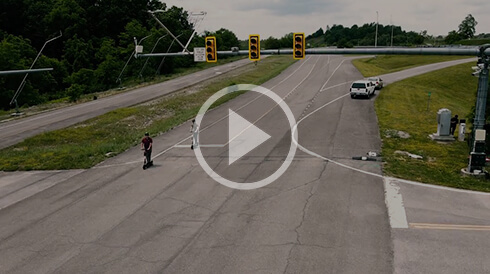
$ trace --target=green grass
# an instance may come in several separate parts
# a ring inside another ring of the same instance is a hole
[[[468,58],[472,56],[437,56],[399,55],[381,55],[371,58],[366,58],[353,60],[353,64],[358,68],[365,77],[375,76],[389,73],[403,70],[415,67],[434,63],[454,60]]]
[[[466,189],[490,192],[490,182],[483,179],[462,176],[459,171],[468,165],[469,150],[466,142],[455,142],[443,144],[432,141],[427,135],[437,132],[437,111],[442,108],[447,108],[452,111],[452,115],[458,114],[461,119],[467,117],[475,103],[477,84],[477,78],[471,76],[473,63],[466,63],[404,80],[390,85],[383,89],[375,102],[375,106],[380,128],[380,134],[383,142],[382,149],[384,163],[384,173],[389,176],[433,184]],[[408,133],[412,136],[407,139],[396,137],[387,137],[393,130],[400,130]],[[395,154],[396,150],[404,151],[423,156],[423,160],[416,160],[400,154]],[[430,108],[427,112],[428,98],[428,92],[431,92]]]
[[[195,66],[187,68],[178,68],[174,70],[174,72],[168,75],[162,75],[158,76],[150,81],[142,83],[140,79],[131,79],[124,82],[125,89],[132,88],[137,88],[162,82],[177,78],[206,69],[236,61],[247,58],[247,56],[240,55],[242,56],[231,56],[224,59],[219,57],[218,61],[213,63],[201,62],[196,63]]]
[[[210,80],[206,86],[196,93],[170,96],[149,103],[127,108],[122,108],[68,128],[45,133],[28,139],[14,146],[0,150],[0,170],[8,171],[21,170],[42,170],[87,168],[91,167],[107,158],[106,154],[112,152],[111,156],[117,155],[131,147],[138,145],[145,131],[149,131],[152,136],[160,134],[194,117],[203,103],[214,93],[228,86],[241,83],[254,84],[259,85],[276,76],[282,71],[295,62],[290,56],[267,57],[255,67],[253,64],[247,65],[244,73],[237,76],[231,76],[222,81]],[[230,100],[241,93],[232,93],[226,99]],[[219,102],[224,103],[225,99]]]
[[[473,45],[477,46],[486,44],[490,44],[490,39],[473,39],[469,40],[462,40],[455,43],[455,44],[468,45]]]

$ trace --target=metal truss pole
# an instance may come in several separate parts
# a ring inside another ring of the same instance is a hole
[[[184,53],[187,49],[187,48],[191,42],[193,38],[197,33],[197,30],[204,19],[207,13],[206,12],[202,12],[197,14],[192,14],[190,15],[203,16],[200,20],[195,20],[199,22],[197,24],[193,24],[193,32],[187,43],[184,48],[183,51]]]
[[[151,53],[153,53],[157,45],[161,39],[167,36],[167,35],[168,34],[164,35],[158,38],[151,51]],[[139,74],[139,77],[142,78],[143,78],[143,72],[149,60],[150,59],[147,59],[144,64]]]
[[[166,56],[163,56],[163,58],[159,65],[157,70],[155,74],[155,76],[160,73],[161,68],[164,63]],[[176,40],[172,40],[171,44],[170,45],[167,50],[167,54],[169,52],[175,41]],[[182,35],[183,34],[181,34],[177,36],[177,38]],[[187,55],[189,54],[184,54]]]
[[[26,73],[16,92],[13,97],[10,103],[11,106],[14,102],[16,106],[16,112],[19,113],[17,99],[26,83],[26,80],[29,74],[30,73]],[[35,59],[31,65],[29,69],[31,71],[34,65],[37,61],[46,45],[51,42],[61,37],[62,36],[62,32],[60,30],[60,34],[57,36],[53,38],[46,41],[38,53]]]
[[[474,129],[483,129],[485,125],[486,115],[485,116],[486,111],[486,107],[488,88],[489,67],[488,58],[486,58],[487,60],[484,65],[480,72],[478,81],[478,85],[477,98],[475,114]]]
[[[136,54],[136,50],[132,52],[132,53],[125,64],[125,65],[121,71],[117,79],[116,78],[116,83],[122,84],[122,79],[121,77],[123,73],[130,61],[132,57]],[[152,34],[146,36],[139,41],[139,44],[138,42],[136,38],[134,36],[135,48],[139,45],[140,45],[142,41],[151,36]]]
[[[159,12],[164,12],[160,10],[156,10],[158,11],[148,11],[150,14],[159,24],[173,39],[177,41],[177,42],[184,50],[185,51],[189,54],[190,53],[184,45],[178,40],[176,36],[174,36],[172,32],[156,17],[154,13]],[[139,54],[138,56],[140,56]]]

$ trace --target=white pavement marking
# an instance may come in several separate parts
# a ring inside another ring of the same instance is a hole
[[[199,144],[198,148],[199,147],[204,148],[222,148],[226,146],[225,144]],[[190,148],[190,145],[175,145],[172,147],[177,148]]]
[[[408,225],[406,213],[404,206],[402,197],[399,186],[392,180],[385,177],[384,179],[385,195],[385,202],[387,206],[390,223],[392,228],[408,228]]]
[[[386,178],[391,180],[395,180],[400,183],[408,184],[413,185],[420,186],[428,188],[438,189],[450,191],[455,192],[472,194],[477,195],[490,196],[490,193],[474,191],[470,190],[459,189],[442,186],[426,184],[418,182],[411,181],[397,178],[390,177],[386,177]]]
[[[269,89],[271,90],[278,86],[294,75],[298,71],[311,59],[311,55],[303,61],[300,66],[284,79]],[[153,158],[154,159],[177,147],[179,148],[183,146],[182,143],[189,140],[192,136],[185,138],[178,142],[174,145],[155,155]],[[108,168],[118,166],[128,165],[133,164],[139,163],[142,161],[131,161],[133,162],[120,163],[118,164],[104,165],[93,167],[94,168]],[[204,131],[210,128],[228,117],[230,115],[227,115],[222,118],[209,125],[201,130],[200,132]],[[260,95],[246,104],[236,110],[240,110],[254,102],[263,96],[265,96],[261,93]],[[290,95],[292,91],[286,95],[286,97]],[[310,75],[308,74],[302,82]],[[316,61],[318,62],[319,57]],[[329,57],[328,63],[330,59]]]

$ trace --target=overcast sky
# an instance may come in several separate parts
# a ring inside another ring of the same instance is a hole
[[[390,21],[406,30],[419,32],[425,30],[432,35],[445,35],[452,30],[457,30],[460,23],[468,14],[472,14],[478,22],[476,33],[490,33],[490,0],[349,0],[161,0],[169,7],[173,5],[181,7],[190,12],[196,12],[205,11],[207,14],[198,31],[208,30],[214,31],[222,27],[231,30],[241,39],[248,39],[249,34],[260,34],[262,39],[272,36],[279,38],[290,32],[303,32],[308,35],[323,27],[324,31],[327,25],[340,24],[350,28],[353,24],[359,25],[376,21],[376,10],[379,14],[379,24],[390,25]]]

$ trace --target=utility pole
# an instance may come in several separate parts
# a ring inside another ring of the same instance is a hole
[[[393,40],[394,26],[392,20],[392,15],[390,15],[390,23],[392,28],[391,29],[391,47],[393,47]]]
[[[489,68],[490,58],[484,54],[485,49],[490,48],[490,45],[486,45],[482,46],[480,50],[481,54],[479,57],[482,61],[483,66],[480,71],[479,76],[478,82],[477,99],[476,105],[474,125],[474,129],[483,129],[485,124],[485,114],[488,89]]]
[[[477,72],[471,74],[479,77],[478,81],[478,85],[476,106],[474,123],[472,150],[470,153],[468,168],[465,170],[469,173],[473,173],[475,170],[478,171],[483,172],[486,157],[485,152],[485,130],[484,132],[486,113],[486,105],[488,90],[489,73],[490,57],[484,53],[485,51],[490,48],[490,44],[487,44],[480,47],[479,59],[478,61]]]
[[[375,43],[375,48],[377,47],[377,43],[378,29],[378,11],[376,11],[377,17],[376,24],[376,28]]]

